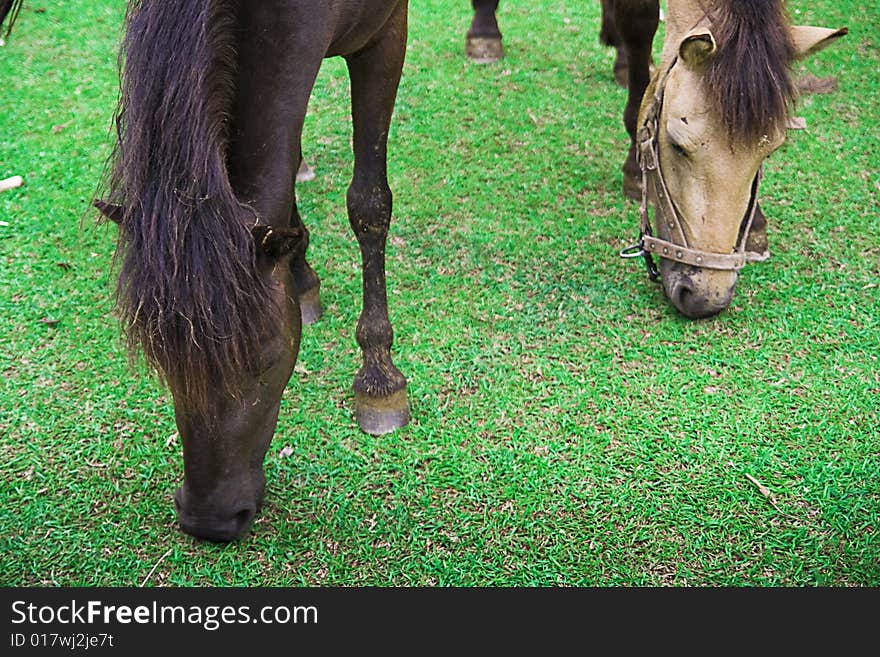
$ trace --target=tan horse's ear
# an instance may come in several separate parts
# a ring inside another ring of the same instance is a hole
[[[823,49],[844,35],[848,34],[848,28],[844,27],[839,29],[834,29],[809,26],[791,26],[790,33],[795,52],[795,59],[802,59],[810,55]]]
[[[717,48],[715,40],[710,30],[701,27],[692,29],[684,38],[679,46],[679,58],[687,65],[693,69],[705,63],[715,52]]]

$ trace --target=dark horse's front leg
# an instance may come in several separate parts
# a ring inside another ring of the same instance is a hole
[[[641,200],[641,179],[640,172],[636,159],[636,127],[641,101],[651,75],[652,44],[659,22],[659,0],[609,0],[613,6],[614,22],[626,52],[628,93],[627,103],[624,112],[624,123],[630,138],[630,146],[627,158],[623,166],[625,195],[636,200]]]
[[[466,56],[475,63],[490,63],[498,61],[504,57],[502,42],[502,36],[497,22],[496,13],[500,0],[472,0],[472,5],[474,12],[473,20],[466,36]]]
[[[354,378],[355,408],[357,420],[362,430],[373,435],[387,433],[408,423],[410,415],[405,378],[392,362],[390,351],[393,340],[393,332],[388,313],[385,265],[385,246],[392,213],[392,194],[388,184],[386,164],[388,132],[405,55],[407,25],[406,2],[401,2],[379,38],[363,50],[346,58],[351,81],[353,127],[354,131],[354,174],[347,196],[348,218],[361,248],[363,284],[363,309],[357,325],[356,339],[363,352],[363,365]]]

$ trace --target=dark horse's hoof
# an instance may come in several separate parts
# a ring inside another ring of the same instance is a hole
[[[616,52],[616,57],[613,69],[614,78],[619,85],[624,88],[628,88],[628,64],[625,49],[622,47],[617,47]]]
[[[322,316],[323,310],[320,295],[320,288],[317,286],[299,296],[299,300],[302,322],[305,325],[310,325],[315,323]]]
[[[504,56],[502,41],[501,37],[468,37],[466,41],[466,55],[473,63],[480,64],[492,63],[501,60]]]
[[[409,404],[405,387],[386,397],[373,397],[355,390],[355,415],[361,430],[370,435],[382,435],[393,431],[408,424],[410,417]]]

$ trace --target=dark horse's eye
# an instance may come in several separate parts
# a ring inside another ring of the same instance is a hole
[[[259,359],[259,365],[255,368],[254,373],[258,375],[265,375],[278,365],[281,359],[281,351],[277,351],[269,354],[268,356],[264,356]]]

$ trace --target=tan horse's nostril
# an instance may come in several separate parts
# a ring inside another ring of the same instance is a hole
[[[688,306],[688,302],[694,291],[694,287],[689,278],[682,278],[675,283],[672,292],[672,302],[680,309],[686,309]]]

